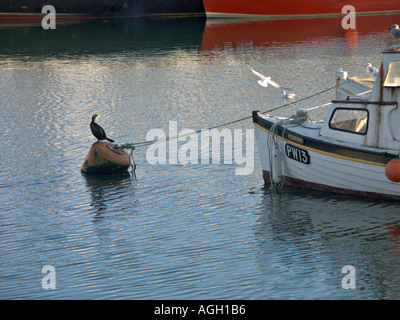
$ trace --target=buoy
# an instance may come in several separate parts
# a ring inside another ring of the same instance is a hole
[[[281,183],[282,179],[282,154],[278,147],[276,146],[275,146],[272,151],[272,170],[271,168],[272,174],[272,181],[276,184],[277,184]]]
[[[119,173],[128,170],[130,163],[130,158],[128,153],[123,149],[114,144],[107,141],[101,141],[93,143],[81,167],[81,172],[85,173],[96,174],[100,174]]]
[[[388,179],[392,181],[393,182],[400,182],[400,159],[398,158],[394,158],[388,162],[385,169],[385,173]]]

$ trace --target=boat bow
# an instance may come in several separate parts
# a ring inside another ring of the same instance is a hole
[[[257,142],[265,181],[271,184],[276,189],[280,189],[284,185],[289,185],[358,195],[383,197],[400,199],[400,183],[390,178],[397,175],[398,166],[391,170],[391,177],[384,170],[390,161],[391,167],[399,155],[400,137],[400,112],[399,108],[400,98],[400,46],[384,52],[384,58],[368,98],[350,94],[346,99],[333,99],[324,121],[320,124],[310,121],[306,113],[302,112],[288,118],[281,118],[253,111],[253,121],[255,126]]]

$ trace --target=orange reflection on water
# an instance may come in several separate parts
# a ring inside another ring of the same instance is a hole
[[[250,45],[254,47],[267,47],[276,44],[289,43],[299,43],[312,40],[315,41],[332,38],[343,38],[348,48],[350,54],[357,48],[358,36],[375,33],[387,32],[388,27],[392,25],[396,21],[400,21],[400,15],[378,15],[374,16],[364,16],[356,17],[356,29],[343,29],[342,24],[342,18],[326,18],[283,20],[230,20],[208,19],[205,27],[201,49],[204,52],[221,49],[225,47],[236,48]]]

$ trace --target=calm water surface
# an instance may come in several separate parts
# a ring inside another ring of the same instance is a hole
[[[276,82],[290,87],[302,97],[321,91],[334,85],[334,72],[341,67],[352,75],[365,76],[365,63],[379,66],[384,48],[393,43],[386,28],[399,20],[399,16],[358,20],[359,30],[343,31],[339,19],[289,22],[207,22],[200,20],[144,20],[112,22],[108,21],[58,25],[56,30],[43,30],[37,26],[0,26],[0,33],[0,239],[0,299],[400,299],[400,203],[285,188],[281,194],[276,194],[263,184],[257,149],[253,174],[243,176],[235,175],[236,164],[151,165],[146,160],[146,146],[134,150],[137,180],[130,175],[88,176],[80,173],[80,167],[94,139],[89,130],[90,117],[95,113],[101,114],[99,121],[110,137],[121,143],[143,142],[149,129],[161,128],[167,132],[169,121],[177,121],[178,130],[207,128],[251,115],[252,110],[266,110],[284,104],[279,90],[260,88],[249,67],[271,76]],[[334,95],[333,90],[276,112],[283,115],[290,115],[299,107],[310,107],[328,102]],[[341,268],[351,264],[356,270],[356,289],[343,290]],[[50,264],[56,269],[56,290],[42,289],[42,268]],[[251,119],[229,125],[228,129],[252,129]],[[326,109],[320,107],[309,115],[315,120],[323,119]]]

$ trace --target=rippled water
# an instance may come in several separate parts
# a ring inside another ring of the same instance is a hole
[[[365,63],[379,65],[383,49],[393,43],[386,29],[400,16],[358,20],[359,30],[344,32],[338,19],[298,21],[299,32],[293,35],[293,22],[207,22],[200,20],[144,20],[112,22],[108,21],[59,25],[56,30],[46,31],[36,26],[0,26],[0,33],[0,161],[0,298],[5,299],[400,299],[400,203],[285,188],[280,195],[264,187],[256,148],[254,173],[244,176],[235,175],[236,164],[150,165],[146,160],[147,146],[134,150],[137,180],[132,175],[94,176],[80,174],[80,167],[94,139],[88,127],[92,114],[100,114],[99,122],[117,143],[143,142],[149,129],[161,128],[167,132],[169,121],[177,121],[178,130],[207,128],[251,115],[252,110],[265,110],[283,104],[279,90],[260,88],[249,70],[249,66],[292,88],[303,97],[334,85],[334,72],[341,67],[352,75],[365,75]],[[308,101],[280,110],[279,114],[291,114],[297,107],[317,105],[329,101],[335,93],[331,91]],[[54,266],[56,273],[56,290],[42,289],[42,267],[46,265]],[[342,289],[342,267],[350,264],[356,269],[356,289]],[[251,119],[229,125],[229,129],[252,129]],[[321,108],[310,114],[313,119],[323,119],[326,109]]]

